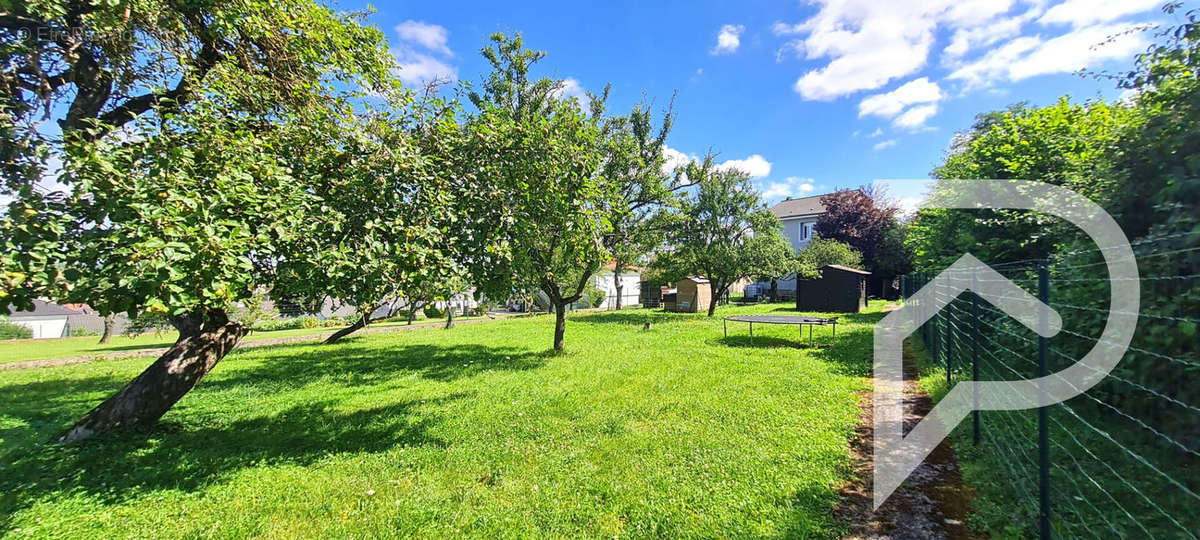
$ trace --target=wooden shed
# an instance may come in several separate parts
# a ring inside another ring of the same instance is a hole
[[[694,313],[707,310],[713,300],[710,282],[704,277],[690,276],[677,282],[675,293],[663,295],[663,303],[665,311],[684,312]]]
[[[866,280],[870,272],[838,265],[827,265],[819,268],[822,276],[816,279],[797,279],[796,294],[796,307],[798,311],[843,312],[856,313],[865,308],[867,296]]]

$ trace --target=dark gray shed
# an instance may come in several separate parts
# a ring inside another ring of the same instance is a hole
[[[796,310],[805,311],[832,312],[846,312],[855,313],[866,307],[866,279],[870,272],[838,265],[827,265],[819,268],[822,277],[815,279],[797,279],[796,296]]]

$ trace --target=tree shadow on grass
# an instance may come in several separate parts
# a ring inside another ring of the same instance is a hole
[[[362,380],[394,377],[399,374],[446,382],[473,375],[489,370],[517,371],[537,368],[554,355],[548,351],[537,351],[519,347],[497,347],[475,344],[440,345],[430,344],[413,344],[394,346],[371,341],[369,336],[358,336],[330,346],[315,345],[311,343],[282,344],[236,351],[262,362],[252,369],[223,373],[214,371],[214,377],[200,384],[216,387],[278,381],[293,385],[301,385],[317,380],[343,380],[350,384]]]
[[[78,395],[109,395],[129,381],[122,377],[107,375],[65,380],[0,385],[0,407],[9,426],[0,431],[5,444],[0,457],[0,531],[10,529],[14,513],[60,494],[81,493],[114,504],[159,489],[193,491],[229,477],[242,469],[267,464],[307,465],[336,453],[382,452],[400,445],[441,447],[445,443],[429,434],[430,427],[439,424],[438,405],[467,396],[461,393],[347,412],[341,398],[295,404],[282,412],[246,417],[245,411],[256,411],[256,392],[237,392],[238,387],[282,388],[301,387],[311,383],[349,387],[414,376],[447,382],[488,371],[532,369],[542,365],[547,354],[518,348],[475,345],[414,345],[388,348],[355,341],[335,346],[298,349],[287,345],[238,353],[225,361],[238,362],[238,356],[250,355],[261,364],[221,370],[222,364],[181,401],[173,415],[184,422],[164,421],[146,429],[122,431],[66,447],[44,443],[104,398],[80,399]],[[234,399],[213,411],[214,394],[232,395]],[[187,405],[207,398],[204,407],[191,408]]]
[[[652,324],[660,324],[685,320],[695,318],[697,314],[667,312],[659,310],[651,311],[641,310],[619,311],[596,312],[570,317],[569,321],[600,324],[620,324],[641,326],[648,322]]]
[[[828,345],[827,341],[823,342],[819,340],[814,341],[814,346],[810,346],[807,336],[802,340],[794,336],[788,337],[755,335],[752,339],[746,334],[715,337],[714,343],[731,347],[751,349],[761,348],[765,349],[772,348],[785,348],[807,350],[814,350]]]
[[[457,394],[446,398],[396,404],[346,413],[336,412],[334,402],[298,405],[277,414],[256,417],[210,427],[165,422],[145,430],[132,430],[104,436],[80,445],[29,447],[5,455],[6,464],[0,483],[0,509],[6,517],[0,523],[2,529],[10,528],[12,514],[57,494],[84,493],[107,506],[161,489],[192,491],[234,475],[243,468],[286,464],[303,466],[342,452],[381,452],[399,445],[441,447],[446,443],[428,434],[428,429],[440,420],[430,413],[416,413],[411,409],[427,407],[462,397]]]

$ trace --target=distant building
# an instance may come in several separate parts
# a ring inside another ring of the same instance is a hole
[[[69,331],[78,332],[82,329],[97,335],[103,334],[105,317],[86,303],[69,303],[62,306],[75,311],[68,319]],[[118,335],[124,332],[129,322],[129,316],[124,313],[115,313],[113,317],[113,335]]]
[[[664,310],[668,311],[693,313],[707,311],[713,299],[710,280],[696,276],[689,276],[677,282],[675,290],[662,295],[662,302]]]
[[[8,318],[9,322],[31,328],[33,339],[45,339],[66,337],[70,335],[69,318],[80,313],[79,312],[54,303],[40,300],[34,300],[34,309],[30,311],[13,311],[9,307]]]
[[[783,233],[789,242],[794,251],[798,251],[809,244],[815,236],[815,226],[818,218],[827,211],[820,200],[825,194],[801,198],[788,198],[774,205],[771,210],[781,221],[783,225]]]
[[[621,282],[622,288],[620,294],[622,308],[640,305],[641,281],[641,273],[643,269],[637,266],[624,268],[621,273]],[[592,276],[592,281],[595,286],[606,294],[605,302],[599,307],[607,309],[614,309],[616,305],[617,290],[614,281],[615,264],[610,261]]]

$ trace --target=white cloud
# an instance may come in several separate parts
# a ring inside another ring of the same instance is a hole
[[[880,150],[895,146],[899,142],[895,139],[889,139],[875,144],[872,148],[875,150]]]
[[[724,161],[716,166],[717,170],[739,169],[746,173],[752,178],[760,178],[768,176],[771,170],[772,164],[759,154],[754,154],[744,159]]]
[[[584,88],[577,79],[571,78],[567,78],[562,81],[560,87],[553,93],[554,97],[561,99],[569,98],[573,97],[578,99],[580,104],[585,106],[589,103],[589,99]]]
[[[911,74],[924,66],[935,38],[935,31],[940,24],[956,25],[988,16],[997,9],[984,2],[972,2],[964,7],[956,7],[955,0],[891,0],[884,2],[873,0],[816,0],[820,7],[816,15],[798,25],[776,24],[774,30],[777,35],[803,34],[803,49],[808,60],[828,58],[828,63],[799,77],[793,89],[808,100],[828,100],[860,91],[878,88],[895,79]]]
[[[772,32],[776,35],[782,36],[793,35],[805,32],[805,24],[790,25],[782,22],[776,22],[772,27]]]
[[[870,134],[867,136],[870,138],[876,138],[883,135],[883,131],[882,128],[878,128]]]
[[[404,84],[412,86],[420,86],[436,81],[453,82],[457,77],[457,69],[433,57],[410,49],[393,49],[393,54],[397,59],[399,69],[397,76]]]
[[[715,164],[714,169],[722,170],[738,169],[746,173],[752,178],[763,178],[769,175],[773,165],[759,154],[753,154],[744,159],[728,160]],[[663,151],[665,160],[663,168],[664,172],[670,173],[677,167],[685,165],[693,161],[700,161],[699,157],[694,154],[690,155],[665,145]]]
[[[806,196],[814,190],[813,178],[788,177],[782,181],[772,182],[768,183],[760,189],[762,197],[768,201],[778,199],[782,199],[788,197],[799,197]]]
[[[404,84],[411,86],[420,86],[434,82],[452,82],[457,79],[457,68],[425,52],[420,51],[417,47],[423,48],[427,51],[445,57],[454,57],[447,44],[448,32],[443,26],[412,20],[408,20],[394,27],[399,39],[407,43],[392,49],[392,54],[396,57],[399,68],[397,76]]]
[[[902,197],[894,200],[899,209],[899,214],[902,216],[910,216],[916,213],[919,205],[922,201],[922,199],[918,197]]]
[[[1019,16],[1003,18],[984,25],[956,30],[951,39],[951,43],[943,49],[943,64],[952,64],[971,50],[981,47],[992,45],[1002,40],[1016,36],[1020,34],[1022,26],[1040,13],[1038,9],[1032,9]]]
[[[1164,4],[1164,0],[1068,0],[1050,8],[1037,21],[1043,25],[1058,24],[1069,24],[1077,27],[1090,25],[1096,23],[1112,21],[1125,16],[1143,12],[1159,7]]]
[[[1119,43],[1098,49],[1106,52],[1086,53],[1087,48],[1105,40],[1108,35],[1079,47],[1083,40],[1095,38],[1097,25],[1149,10],[1163,0],[1065,0],[1047,10],[1050,0],[811,0],[818,7],[815,14],[796,24],[776,22],[771,31],[783,39],[776,60],[782,60],[790,51],[821,64],[799,75],[792,88],[806,100],[830,100],[867,90],[877,89],[918,72],[929,64],[931,49],[939,36],[949,35],[949,43],[941,49],[941,63],[970,83],[998,78],[991,71],[1011,71],[1016,77],[1075,70],[1087,61],[1128,56],[1133,38],[1117,39]],[[1021,32],[1036,21],[1045,27],[1065,23],[1075,27],[1066,35],[1059,35],[1061,28],[1046,36]],[[969,52],[1002,44],[981,57],[963,63]],[[1053,47],[1068,47],[1068,52],[1057,57]],[[1031,56],[1044,43],[1045,57]],[[1003,65],[1006,59],[1025,63],[1010,67]],[[974,65],[984,59],[986,66]]]
[[[1076,29],[1048,40],[1027,36],[1017,38],[952,72],[947,78],[962,81],[970,88],[987,87],[999,81],[1018,81],[1035,76],[1057,73],[1069,73],[1114,59],[1130,58],[1146,47],[1146,39],[1143,33],[1136,31],[1140,26],[1128,23],[1110,24]]]
[[[924,105],[911,107],[893,121],[893,124],[897,127],[913,130],[919,129],[924,126],[925,121],[937,113],[937,104]]]
[[[942,99],[942,93],[937,83],[929,81],[927,77],[922,77],[908,82],[890,92],[872,95],[862,100],[858,108],[858,116],[874,115],[889,118],[893,117],[901,113],[905,107],[916,104],[927,103],[936,103]]]
[[[740,45],[740,36],[746,28],[742,25],[734,25],[728,24],[721,27],[719,32],[716,46],[711,50],[711,54],[717,55],[724,54],[730,54],[736,52]]]
[[[1014,0],[959,0],[950,4],[943,17],[946,23],[956,27],[990,24],[997,17],[1010,11],[1014,4]]]
[[[408,20],[396,26],[395,30],[400,39],[406,41],[418,44],[430,51],[448,56],[454,55],[447,45],[448,35],[447,29],[441,26],[413,20]]]
[[[670,175],[676,168],[686,165],[691,161],[697,160],[697,156],[689,156],[673,148],[664,145],[663,150],[664,157],[663,172]]]

